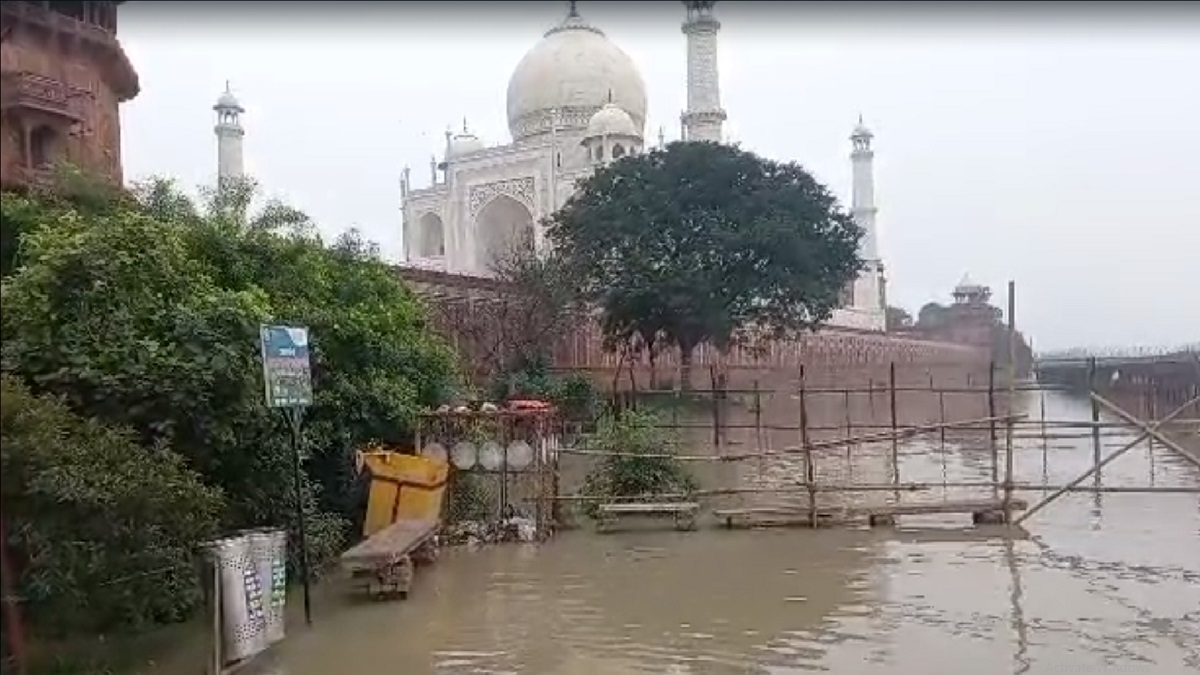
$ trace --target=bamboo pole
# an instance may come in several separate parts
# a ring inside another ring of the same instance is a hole
[[[898,484],[900,480],[899,455],[899,439],[898,432],[896,378],[895,361],[889,363],[889,401],[891,436],[892,478],[893,483]]]
[[[1102,449],[1102,445],[1098,429],[1098,427],[1093,427],[1092,435],[1093,447],[1093,463],[1096,469],[1095,473],[1097,485],[1102,479],[1102,475],[1100,471],[1099,465],[1101,461]],[[1091,357],[1088,361],[1088,385],[1089,393],[1094,393],[1096,389],[1097,361],[1095,357]],[[1093,400],[1091,403],[1091,420],[1094,424],[1100,422],[1100,412],[1099,405]]]
[[[761,452],[762,450],[762,402],[760,392],[759,382],[756,378],[753,383],[754,395],[754,414],[755,436],[755,450]]]
[[[1012,279],[1008,281],[1008,398],[1005,411],[1011,415],[1015,400],[1016,354],[1015,301],[1015,283]],[[1006,442],[1004,504],[1004,518],[1006,523],[1012,523],[1012,510],[1011,506],[1014,465],[1013,440],[1013,425],[1010,417],[1006,422]]]
[[[993,483],[998,482],[998,454],[996,444],[997,437],[995,421],[996,417],[995,394],[995,361],[989,363],[987,393],[987,411],[989,438],[989,446],[991,454],[991,479]]]
[[[713,430],[713,443],[719,454],[721,447],[721,416],[719,396],[716,385],[717,384],[715,366],[710,366],[710,380],[713,385],[713,393],[711,394],[712,406]]]
[[[1200,467],[1200,457],[1187,450],[1173,440],[1161,434],[1158,430],[1158,425],[1149,425],[1130,414],[1115,404],[1093,392],[1091,398],[1097,405],[1101,405],[1114,414],[1142,430],[1143,434],[1139,437],[1139,441],[1148,437],[1158,440],[1162,445],[1167,447],[1198,467]],[[1194,401],[1188,401],[1179,410],[1183,410],[1192,405]]]
[[[944,393],[938,391],[939,413],[939,422],[944,424],[946,420],[946,414]],[[940,430],[940,451],[943,455],[943,461],[946,450],[946,430],[944,426]]]
[[[809,439],[807,426],[808,422],[805,369],[802,364],[800,368],[799,400],[800,424],[801,428],[800,437],[805,459],[805,480],[809,487],[808,492],[808,498],[810,518],[810,524],[815,528],[817,524],[816,492],[811,488],[816,480],[813,454]]]
[[[1013,523],[1017,526],[1060,497],[1072,488],[1076,487],[1093,474],[1097,474],[1104,466],[1118,458],[1130,449],[1137,446],[1148,436],[1155,432],[1159,424],[1151,428],[1146,428],[1146,433],[1130,442],[1082,474],[1066,486],[1057,490],[1029,509]],[[1164,419],[1168,420],[1183,412],[1191,404],[1190,402],[1178,408]]]

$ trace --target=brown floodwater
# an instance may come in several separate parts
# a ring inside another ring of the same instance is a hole
[[[447,550],[435,566],[420,570],[411,597],[405,602],[363,602],[331,583],[320,589],[312,628],[292,620],[288,638],[254,670],[278,675],[431,674],[788,674],[820,671],[838,674],[961,675],[1108,673],[1127,675],[1182,675],[1200,672],[1200,496],[1193,494],[1075,494],[1063,497],[1018,528],[972,527],[964,515],[902,519],[897,529],[784,529],[733,531],[706,528],[690,533],[644,529],[598,536],[587,529],[562,533],[546,544]],[[990,475],[990,451],[974,439],[939,436],[900,446],[903,481],[973,481]],[[1026,432],[1015,441],[1015,478],[1018,483],[1065,484],[1092,464],[1092,444],[1087,438],[1041,440]],[[1200,486],[1200,472],[1165,448],[1143,444],[1104,469],[1105,486]],[[1022,395],[1014,404],[1037,417],[1084,420],[1091,413],[1083,401],[1051,393]],[[742,466],[721,479],[760,486],[796,477],[796,468],[775,457]],[[859,480],[886,480],[891,443],[856,448],[866,458]],[[855,462],[832,453],[829,471],[854,474]],[[910,498],[939,499],[954,492],[935,490]],[[1106,438],[1109,451],[1133,439]],[[1033,503],[1045,493],[1029,490],[1019,495]]]

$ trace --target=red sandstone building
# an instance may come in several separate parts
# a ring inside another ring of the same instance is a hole
[[[6,0],[0,4],[0,78],[0,182],[6,189],[44,185],[52,180],[55,165],[71,164],[89,175],[120,185],[122,176],[119,104],[136,96],[139,90],[138,76],[117,38],[118,2],[85,1],[69,2],[27,2]]]

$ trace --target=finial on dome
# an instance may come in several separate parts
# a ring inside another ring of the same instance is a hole
[[[232,93],[231,91],[231,87],[230,80],[227,79],[225,82],[225,93]]]
[[[464,134],[470,133],[468,131],[468,129],[467,118],[464,116],[462,120],[462,129]]]
[[[569,9],[568,14],[559,25],[552,28],[545,33],[546,37],[560,32],[572,30],[586,30],[600,35],[604,35],[603,31],[591,25],[579,14],[576,1],[569,2]]]
[[[862,113],[860,111],[858,114],[858,122],[859,126],[864,124],[863,117]]]
[[[609,104],[613,104],[613,92],[611,88],[609,88],[607,92],[607,103]]]

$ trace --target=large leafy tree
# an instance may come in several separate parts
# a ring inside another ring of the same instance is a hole
[[[294,506],[287,435],[281,416],[265,408],[257,332],[262,322],[299,323],[311,328],[315,403],[305,416],[307,466],[306,507],[312,511],[314,558],[333,553],[358,507],[360,496],[351,475],[352,451],[368,440],[398,441],[408,438],[416,408],[437,403],[452,374],[451,352],[426,329],[421,305],[370,247],[353,234],[326,245],[303,214],[275,202],[251,212],[252,185],[230,187],[198,206],[168,183],[159,181],[136,189],[136,200],[116,200],[92,211],[5,196],[5,221],[22,219],[19,264],[4,283],[3,369],[20,376],[34,391],[58,394],[79,414],[131,428],[145,446],[168,443],[211,485],[222,488],[229,502],[223,518],[226,528],[291,523]]]
[[[659,334],[678,346],[686,367],[696,346],[708,342],[723,350],[750,332],[782,333],[814,328],[830,317],[842,289],[862,267],[856,251],[862,231],[839,206],[834,196],[799,165],[769,160],[734,146],[703,142],[669,144],[665,149],[621,159],[582,182],[574,197],[550,219],[549,235],[557,251],[566,258],[584,297],[604,310],[606,333],[616,339],[635,334],[652,343]]]

